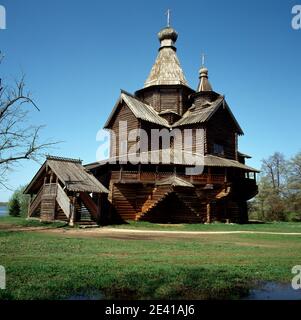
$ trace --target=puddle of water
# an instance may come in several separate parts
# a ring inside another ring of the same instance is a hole
[[[294,290],[291,286],[291,284],[285,284],[274,282],[266,282],[262,284],[260,288],[251,290],[249,296],[244,299],[245,300],[301,300],[301,290]]]

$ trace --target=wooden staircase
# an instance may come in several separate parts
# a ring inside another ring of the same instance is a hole
[[[136,221],[141,220],[148,214],[161,202],[171,193],[173,192],[172,188],[168,186],[158,186],[153,192],[150,198],[146,200],[142,207],[141,212],[137,213],[136,216]]]
[[[206,202],[202,201],[201,198],[199,198],[195,191],[189,190],[176,190],[175,193],[178,198],[182,201],[184,205],[190,209],[196,216],[202,216],[203,214],[204,209],[204,205],[206,205]]]
[[[29,210],[28,217],[33,217],[35,212],[41,205],[41,201],[43,192],[43,188],[41,188],[38,193],[35,197],[30,203],[29,206]]]
[[[77,204],[76,207],[76,213],[77,219],[75,223],[76,224],[80,226],[88,226],[90,227],[95,226],[96,228],[97,224],[94,220],[89,211],[83,203],[80,204],[82,205]]]
[[[60,210],[61,212],[60,217],[64,216],[62,214],[66,215],[65,216],[63,220],[65,221],[70,219],[71,213],[71,209],[70,200],[69,198],[61,186],[58,183],[57,191],[56,200],[61,210]]]
[[[75,224],[85,227],[94,227],[98,226],[95,220],[96,218],[97,211],[97,207],[93,200],[89,195],[85,193],[81,193],[80,196],[80,201],[78,202],[77,203],[75,208],[76,212],[76,219]]]
[[[44,184],[41,188],[36,196],[32,201],[29,208],[28,216],[31,217],[36,213],[37,209],[39,209],[41,219],[58,220],[68,222],[72,220],[71,214],[72,210],[72,205],[71,201],[69,197],[64,190],[59,184]],[[96,226],[97,224],[95,221],[97,218],[98,209],[97,206],[91,197],[86,193],[80,193],[79,202],[81,204],[77,204],[75,210],[75,223],[82,225]]]
[[[55,218],[55,220],[63,221],[64,222],[68,223],[69,221],[69,220],[63,210],[58,206],[57,207]]]

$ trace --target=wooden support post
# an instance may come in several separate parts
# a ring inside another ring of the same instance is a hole
[[[155,174],[155,182],[157,182],[158,176],[158,165],[156,165]]]
[[[227,183],[227,168],[225,168],[225,175],[224,179],[225,177],[224,182]]]
[[[72,200],[70,203],[70,220],[69,224],[70,226],[74,226],[75,218],[75,209],[76,197],[74,196],[73,195]]]
[[[31,217],[30,216],[30,212],[32,200],[32,194],[30,194],[30,196],[28,206],[27,218]]]
[[[211,223],[211,205],[209,201],[207,204],[207,209],[206,207],[207,211],[207,221],[205,222],[210,223]]]
[[[123,167],[124,166],[120,165],[120,169],[119,178],[119,182],[123,181],[122,180],[122,175]]]
[[[138,178],[140,182],[141,180],[141,162],[138,166]]]
[[[97,222],[101,223],[99,224],[104,224],[105,221],[103,220],[102,203],[102,194],[100,193],[98,194],[97,195]]]
[[[208,184],[212,183],[211,182],[211,167],[208,167],[207,183]]]

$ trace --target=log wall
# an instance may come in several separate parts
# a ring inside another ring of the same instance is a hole
[[[220,108],[210,121],[208,123],[206,129],[205,153],[210,154],[214,154],[214,144],[218,144],[223,145],[224,149],[224,157],[235,160],[237,156],[236,153],[236,136],[235,127],[233,121],[233,119],[229,116],[228,112],[221,108]]]
[[[189,99],[189,95],[194,91],[186,87],[182,86],[157,86],[155,87],[147,88],[138,92],[137,93],[138,97],[142,100],[147,104],[152,106],[157,112],[160,112],[168,109],[172,110],[182,116],[187,110],[191,105],[191,103]]]
[[[129,152],[130,148],[137,142],[129,142],[127,138],[129,132],[134,129],[138,129],[139,127],[139,121],[134,115],[131,110],[127,107],[125,103],[121,104],[119,110],[116,114],[114,119],[112,123],[111,129],[115,134],[116,140],[115,142],[112,138],[111,140],[110,149],[110,156],[113,157],[120,154],[119,153],[120,146],[119,133],[124,138],[124,140],[127,144],[127,152]],[[119,125],[120,121],[126,121],[127,125],[127,129],[126,133],[120,133],[120,129]]]

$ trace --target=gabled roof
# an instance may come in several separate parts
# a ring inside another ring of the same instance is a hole
[[[35,182],[39,180],[45,173],[48,166],[59,179],[66,188],[67,190],[77,192],[86,192],[105,193],[109,193],[108,189],[103,186],[92,174],[88,173],[82,165],[80,160],[65,158],[48,156],[46,160],[40,169],[24,191],[24,193],[30,193],[31,189],[34,188]]]
[[[229,113],[234,122],[239,134],[243,134],[243,132],[241,128],[229,107],[226,102],[223,96],[219,96],[214,102],[206,102],[206,105],[205,105],[201,108],[192,107],[186,111],[182,118],[173,124],[172,127],[177,127],[185,125],[208,122],[218,110],[222,107],[226,109]]]
[[[129,108],[135,116],[138,120],[139,119],[160,125],[165,127],[169,127],[168,121],[159,116],[159,114],[150,106],[144,103],[136,97],[124,91],[122,91],[120,97],[117,102],[104,126],[104,128],[108,128],[110,124],[110,123],[113,118],[119,107],[121,102],[124,102]]]
[[[182,187],[194,188],[194,185],[187,181],[184,181],[186,180],[180,178],[175,175],[174,175],[167,178],[161,180],[157,182],[156,183],[157,186],[169,185],[175,187],[177,186]]]

